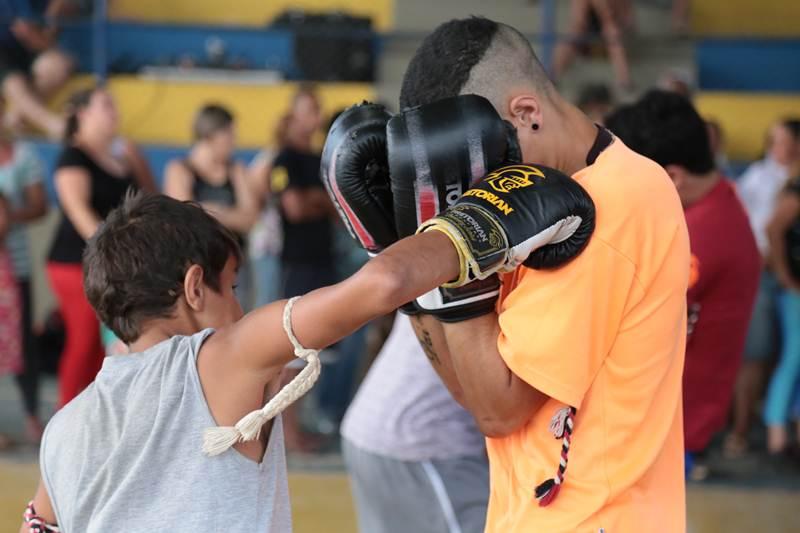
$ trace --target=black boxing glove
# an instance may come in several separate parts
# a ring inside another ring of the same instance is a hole
[[[554,268],[566,263],[579,254],[587,244],[594,230],[595,212],[593,201],[586,191],[573,179],[553,169],[536,165],[512,165],[490,173],[484,180],[468,191],[446,211],[421,225],[417,232],[440,230],[450,238],[457,250],[461,261],[461,271],[458,278],[444,287],[461,287],[477,279],[485,279],[499,272],[509,272],[521,264],[533,268]]]
[[[478,95],[461,95],[409,109],[392,117],[387,126],[387,138],[391,184],[398,235],[402,237],[413,234],[421,223],[438,214],[453,203],[475,183],[492,171],[506,165],[522,162],[515,128],[501,118],[488,100]]]
[[[408,109],[389,120],[387,131],[390,171],[398,235],[402,237],[413,233],[419,225],[451,205],[466,191],[489,172],[504,165],[520,161],[520,151],[514,127],[502,119],[488,100],[476,95],[463,95]],[[469,286],[454,288],[437,288],[416,300],[419,310],[436,316],[441,321],[454,322],[470,319],[493,311],[499,292],[500,280],[493,276]]]
[[[321,159],[321,178],[342,220],[353,238],[372,255],[378,253],[398,240],[395,224],[387,154],[386,126],[391,116],[383,106],[365,102],[346,109],[334,122],[327,136]]]
[[[342,220],[353,238],[371,255],[375,255],[398,240],[395,225],[386,147],[386,125],[391,115],[382,106],[365,102],[349,108],[340,114],[331,126],[323,149],[320,172],[322,180]],[[418,310],[412,302],[401,307],[401,311],[409,315],[418,314]]]

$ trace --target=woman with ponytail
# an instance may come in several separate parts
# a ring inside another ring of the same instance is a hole
[[[131,188],[155,191],[154,181],[146,162],[133,144],[118,137],[118,113],[112,97],[105,89],[99,87],[77,93],[69,100],[64,145],[56,166],[54,182],[62,214],[48,257],[47,274],[64,318],[66,331],[66,343],[59,367],[59,406],[63,406],[90,384],[101,367],[104,355],[98,320],[83,291],[82,256],[86,242],[95,232],[106,215],[123,200],[127,190]]]

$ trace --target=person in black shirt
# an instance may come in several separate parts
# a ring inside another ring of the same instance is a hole
[[[79,92],[70,100],[64,148],[57,162],[54,182],[62,213],[48,256],[47,273],[64,318],[66,331],[66,343],[59,367],[59,405],[63,406],[90,384],[102,365],[104,350],[100,340],[99,322],[83,291],[82,256],[87,240],[94,234],[102,221],[112,209],[120,204],[129,188],[139,188],[155,192],[154,181],[142,156],[133,144],[117,137],[118,129],[118,115],[112,96],[101,87]]]
[[[279,140],[281,147],[273,162],[270,181],[273,186],[273,192],[279,195],[283,231],[282,268],[282,296],[286,298],[303,294],[334,282],[335,278],[333,262],[333,223],[334,209],[319,176],[320,154],[312,149],[312,138],[321,125],[320,107],[315,95],[310,89],[302,89],[294,98],[289,116]]]
[[[279,150],[271,166],[269,182],[272,194],[277,195],[283,231],[281,259],[281,297],[286,298],[298,296],[335,282],[336,276],[333,255],[333,222],[335,211],[320,178],[320,154],[312,148],[312,139],[323,123],[318,99],[311,88],[301,87],[292,100],[289,112],[281,123],[277,136]],[[300,431],[295,408],[290,407],[284,414],[284,427],[287,449],[309,451],[316,446],[312,438]],[[284,380],[290,379],[295,371],[287,371]]]

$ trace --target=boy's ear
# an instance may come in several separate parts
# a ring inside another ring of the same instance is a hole
[[[204,295],[205,287],[204,282],[203,269],[198,265],[194,264],[189,267],[184,278],[184,293],[185,299],[189,307],[194,311],[202,311],[204,304]]]

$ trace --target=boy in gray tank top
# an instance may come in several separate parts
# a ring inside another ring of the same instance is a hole
[[[330,345],[370,321],[457,276],[465,267],[449,238],[437,230],[397,242],[345,282],[308,293],[292,308],[293,300],[276,302],[244,315],[234,293],[237,269],[241,255],[236,237],[195,204],[181,202],[167,197],[142,194],[130,197],[111,213],[88,244],[84,257],[84,286],[89,300],[103,322],[130,347],[130,355],[108,356],[94,383],[56,414],[48,425],[41,446],[40,463],[42,480],[26,511],[22,530],[92,533],[113,530],[137,532],[164,530],[179,532],[230,531],[237,528],[273,532],[292,531],[281,420],[264,423],[285,405],[283,391],[274,397],[278,374],[294,353],[313,362],[315,350]],[[270,397],[283,403],[275,409],[262,405]]]

